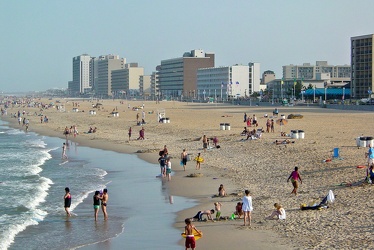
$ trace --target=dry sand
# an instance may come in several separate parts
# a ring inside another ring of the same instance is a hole
[[[175,226],[183,230],[185,218],[194,216],[198,210],[213,209],[213,202],[220,201],[222,205],[222,216],[230,216],[245,189],[249,189],[253,198],[254,209],[251,228],[242,227],[243,220],[232,220],[212,222],[195,222],[196,226],[204,232],[204,237],[196,243],[199,249],[248,249],[248,245],[256,249],[359,249],[368,249],[374,247],[372,236],[373,231],[372,202],[374,185],[364,184],[365,170],[355,166],[367,164],[364,155],[368,148],[360,148],[356,146],[355,138],[362,135],[373,136],[374,115],[369,112],[345,111],[325,109],[314,107],[280,107],[280,114],[302,114],[304,118],[289,120],[283,130],[289,134],[291,129],[300,129],[305,131],[305,139],[296,140],[295,144],[281,145],[274,145],[273,141],[286,139],[280,136],[280,127],[276,124],[274,133],[264,133],[262,139],[245,141],[240,133],[245,125],[243,121],[244,112],[251,116],[255,113],[258,118],[260,127],[265,127],[266,120],[263,115],[272,115],[273,107],[255,107],[214,104],[181,103],[172,101],[158,103],[144,101],[146,116],[145,134],[146,140],[136,140],[140,126],[136,126],[136,114],[143,110],[133,111],[126,106],[141,106],[143,102],[137,101],[124,102],[108,100],[100,101],[103,105],[96,115],[89,115],[88,111],[93,109],[91,102],[79,100],[79,112],[72,112],[73,101],[61,100],[67,110],[63,113],[52,108],[41,111],[37,108],[23,108],[15,107],[8,110],[8,115],[19,110],[29,112],[30,130],[47,135],[63,137],[62,133],[65,126],[77,125],[80,133],[75,140],[83,145],[129,153],[137,153],[143,159],[156,163],[159,151],[166,145],[172,158],[174,176],[169,184],[170,192],[175,195],[190,197],[200,201],[196,207],[179,213]],[[183,148],[195,156],[200,151],[205,160],[200,171],[195,170],[195,162],[188,162],[186,173],[179,165],[180,154]],[[300,204],[307,204],[321,201],[331,188],[337,199],[328,209],[300,211]],[[285,181],[295,166],[299,167],[303,182],[296,197],[290,194],[293,186]],[[281,203],[287,211],[287,219],[283,221],[263,219],[271,213],[275,202]],[[209,137],[217,136],[221,147],[203,152],[201,138],[204,133]],[[164,109],[171,122],[165,124],[156,122],[158,109]],[[222,198],[214,198],[221,183],[225,186],[229,196]],[[341,158],[326,162],[322,161],[332,157],[334,148],[339,148]],[[49,116],[49,124],[40,124],[40,116],[34,116],[34,112]],[[220,123],[230,123],[231,130],[220,130]],[[133,130],[132,140],[128,142],[127,132],[130,125]],[[93,134],[85,134],[89,127],[97,127],[98,131]],[[201,173],[202,177],[189,178],[185,176],[194,173]],[[114,117],[110,114],[113,109],[117,109],[120,117]]]

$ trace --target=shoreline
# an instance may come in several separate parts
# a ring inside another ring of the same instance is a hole
[[[236,221],[236,224],[223,222],[220,228],[214,227],[210,227],[209,223],[200,225],[195,222],[195,226],[204,231],[204,239],[199,241],[197,246],[202,249],[222,247],[229,248],[245,236],[248,243],[254,246],[258,249],[274,248],[273,242],[277,242],[278,246],[274,249],[290,249],[284,239],[274,235],[274,232],[266,230],[258,231],[251,230],[251,236],[248,236],[247,229],[243,227],[245,230],[236,230],[237,229],[241,222]],[[197,201],[197,204],[191,208],[180,211],[176,214],[176,219],[172,226],[177,229],[183,232],[184,228],[184,219],[191,217],[199,210],[215,208],[211,199],[212,194],[200,191],[199,188],[213,190],[219,186],[218,182],[213,185],[204,178],[192,178],[199,181],[193,185],[200,187],[191,189],[190,178],[185,177],[185,173],[181,169],[177,169],[179,165],[176,159],[173,163],[173,172],[172,181],[166,185],[170,195],[174,196],[178,196]],[[143,152],[143,148],[127,144],[116,144],[110,141],[98,140],[92,140],[79,136],[75,137],[69,136],[69,140],[77,143],[81,146],[112,151],[119,153],[134,154],[140,159],[153,164],[158,164],[158,154],[157,150],[153,152]],[[64,140],[65,136],[61,133],[51,130],[47,130],[41,127],[31,127],[31,131],[43,136],[56,137]],[[217,241],[217,236],[221,234],[224,239],[227,232],[224,230],[227,230],[226,226],[230,226],[230,230],[235,230],[237,231],[229,238],[232,240]],[[10,127],[20,129],[16,119],[8,117],[3,117],[4,121],[8,122]],[[122,233],[113,238],[107,240],[113,246],[120,246],[121,235],[125,232]],[[203,169],[205,167],[203,163],[202,168],[203,175],[220,176],[215,169],[208,167],[209,173]],[[83,247],[83,249],[98,249],[104,242],[98,242]],[[221,182],[228,183],[230,182],[229,178],[219,178]],[[194,163],[190,160],[187,164],[188,168],[194,168]],[[184,239],[179,239],[179,245],[184,246]],[[239,190],[239,188],[231,184],[232,189]],[[226,199],[228,203],[233,198],[229,196]],[[247,248],[245,247],[241,248],[238,246],[238,250]],[[190,195],[191,191],[197,195]],[[233,197],[237,199],[241,200],[241,197]],[[268,242],[270,238],[272,243]],[[222,223],[218,221],[216,224]]]
[[[74,140],[82,145],[95,148],[105,148],[112,151],[134,154],[145,161],[157,164],[158,152],[167,144],[172,160],[172,168],[174,175],[168,186],[171,194],[197,200],[198,204],[190,209],[178,212],[174,227],[182,232],[184,225],[184,219],[193,216],[200,210],[213,209],[213,202],[220,201],[222,205],[222,216],[231,215],[245,188],[249,189],[253,198],[254,209],[252,228],[241,227],[242,221],[196,222],[195,226],[204,232],[204,237],[196,243],[198,248],[209,249],[213,246],[226,246],[230,248],[234,243],[237,249],[246,249],[248,244],[259,244],[257,248],[269,248],[267,244],[271,242],[279,249],[287,248],[296,249],[330,248],[351,249],[360,246],[367,248],[374,246],[370,241],[367,230],[363,235],[357,228],[371,228],[370,222],[366,218],[371,217],[368,210],[357,209],[356,205],[359,200],[363,207],[371,207],[367,194],[374,190],[374,185],[368,185],[363,182],[365,171],[355,166],[367,164],[364,155],[368,149],[356,146],[356,136],[373,136],[371,125],[374,121],[373,113],[362,111],[332,110],[315,107],[279,107],[279,114],[303,114],[303,119],[289,119],[286,127],[275,126],[275,133],[263,133],[261,140],[243,140],[240,134],[243,129],[243,114],[257,115],[260,127],[265,127],[266,119],[263,114],[272,114],[272,107],[253,107],[216,104],[166,102],[145,102],[146,119],[145,130],[145,140],[132,140],[128,143],[127,131],[130,125],[133,129],[133,138],[138,136],[135,115],[142,112],[129,110],[126,105],[141,106],[141,102],[133,101],[120,104],[118,100],[102,100],[104,108],[97,110],[97,115],[92,116],[82,110],[91,109],[91,103],[86,101],[80,102],[80,113],[70,112],[73,106],[69,100],[64,103],[66,111],[61,113],[53,108],[42,110],[50,119],[49,124],[39,124],[39,116],[29,116],[31,123],[30,130],[42,134],[48,133],[52,136],[63,138],[62,132],[65,126],[77,124],[80,131],[92,126],[99,127],[96,134],[81,134]],[[186,175],[196,173],[193,162],[188,162],[186,173],[179,165],[180,154],[185,147],[194,157],[200,151],[205,161],[200,171],[203,177],[187,179]],[[326,195],[331,189],[337,198],[330,208],[318,211],[302,211],[299,205],[320,202]],[[299,166],[303,180],[297,196],[291,195],[292,186],[286,179],[295,166]],[[288,218],[284,221],[270,221],[263,219],[271,213],[275,202],[283,204]],[[201,138],[204,133],[209,137],[218,136],[221,148],[203,152]],[[293,129],[305,131],[305,139],[295,139],[279,136],[282,129],[288,134]],[[171,118],[170,124],[161,124],[157,122],[157,110],[166,110],[166,116]],[[233,195],[222,198],[211,198],[217,192],[219,184],[224,184],[228,193]],[[296,143],[287,145],[275,145],[274,140],[290,139]],[[231,123],[231,130],[221,130],[219,124],[224,123]],[[109,112],[117,109],[120,116],[115,118]],[[339,149],[340,156],[332,159],[333,151]],[[40,109],[26,108],[32,114]],[[24,108],[14,107],[7,114]],[[180,237],[180,246],[184,242]]]

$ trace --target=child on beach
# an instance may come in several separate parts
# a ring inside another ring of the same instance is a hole
[[[194,160],[196,161],[196,170],[200,170],[201,164],[201,163],[205,161],[204,160],[201,156],[201,153],[198,153],[197,158],[196,156]]]
[[[202,232],[200,231],[192,224],[191,219],[187,218],[186,220],[185,218],[185,224],[186,224],[185,228],[185,232],[184,232],[186,236],[185,247],[186,250],[190,248],[193,249],[195,249],[196,245],[194,236],[193,231],[194,230],[196,230],[201,236],[202,234]]]
[[[242,209],[244,213],[244,225],[245,227],[247,221],[248,223],[248,225],[251,226],[251,212],[253,211],[252,202],[252,198],[250,195],[250,194],[249,190],[245,190],[245,195],[242,200]]]
[[[235,210],[236,210],[234,214],[238,216],[239,220],[243,214],[242,205],[242,203],[240,202],[238,202],[235,208]]]
[[[298,185],[298,181],[299,179],[301,184],[302,184],[302,180],[300,175],[298,171],[298,167],[295,167],[294,171],[291,173],[287,180],[288,183],[291,178],[291,181],[294,188],[293,189],[291,193],[291,194],[294,193],[296,197],[297,193]]]
[[[170,158],[167,158],[166,163],[166,175],[168,179],[169,182],[171,179],[171,163]]]
[[[286,219],[286,213],[284,209],[281,204],[275,203],[274,206],[276,209],[276,210],[272,212],[272,214],[268,217],[265,219],[273,219],[276,215],[276,219]]]
[[[216,215],[216,220],[220,220],[221,212],[221,208],[222,204],[220,202],[216,202],[214,203],[215,207]]]
[[[219,193],[219,197],[223,197],[226,196],[226,192],[224,188],[223,184],[220,184],[218,191]]]

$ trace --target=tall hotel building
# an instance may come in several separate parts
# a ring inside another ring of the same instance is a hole
[[[200,68],[214,67],[215,59],[214,53],[206,53],[202,50],[193,50],[190,52],[183,53],[183,57],[171,59],[163,60],[161,61],[161,65],[157,66],[158,81],[158,85],[161,95],[166,96],[171,96],[175,97],[183,95],[186,96],[195,96],[197,93],[197,70]]]
[[[69,82],[69,90],[70,94],[75,95],[77,95],[85,92],[91,88],[92,87],[92,83],[90,77],[91,72],[90,67],[91,56],[84,54],[83,55],[77,56],[73,58],[73,80]]]
[[[373,63],[372,65],[373,57],[373,42],[374,34],[369,34],[371,35],[366,35],[354,37],[351,37],[351,64],[352,68],[351,75],[351,88],[352,98],[355,99],[368,98],[371,94],[374,88],[374,83],[372,74],[373,72]]]
[[[329,65],[327,61],[317,61],[315,66],[309,63],[305,63],[302,65],[292,65],[283,66],[283,79],[295,79],[314,80],[319,79],[321,75],[327,74],[331,79],[333,81],[349,81],[350,76],[351,72],[351,65]]]
[[[107,97],[112,96],[112,76],[111,74],[113,70],[122,69],[123,69],[126,62],[126,58],[121,58],[117,55],[106,55],[104,56],[100,56],[98,62],[97,82],[95,87],[96,93],[96,95],[106,98]]]

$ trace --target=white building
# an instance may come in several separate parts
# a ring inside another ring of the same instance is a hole
[[[250,93],[253,81],[250,78],[250,66],[242,65],[235,65],[233,66],[221,67],[203,68],[197,70],[197,92],[198,98],[206,99],[208,97],[220,100],[226,100],[230,97],[245,97]]]
[[[91,88],[92,84],[90,80],[90,63],[91,57],[86,54],[82,54],[84,55],[77,56],[73,58],[73,79],[71,84],[70,85],[71,89],[69,89],[71,94],[76,94],[83,93]]]
[[[249,86],[249,93],[252,94],[255,92],[260,92],[258,91],[263,90],[266,88],[266,84],[261,87],[261,78],[260,67],[260,63],[249,63]]]
[[[335,81],[350,81],[351,65],[329,65],[327,61],[316,61],[316,65],[312,65],[309,63],[303,63],[303,65],[296,65],[290,64],[292,65],[283,66],[283,79],[298,79],[311,80],[315,80],[319,78],[325,74],[330,74],[324,76],[329,76],[330,80],[334,82]]]

